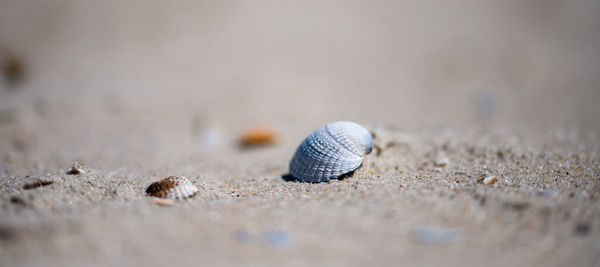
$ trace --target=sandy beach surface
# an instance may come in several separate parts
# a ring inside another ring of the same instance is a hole
[[[364,3],[339,1],[291,2],[218,2],[178,3],[149,2],[0,1],[0,58],[2,65],[0,102],[0,266],[524,266],[600,266],[600,66],[599,5],[593,1],[550,2],[522,1],[487,3],[468,1],[424,3],[420,1]],[[375,149],[350,177],[323,183],[301,183],[287,176],[289,162],[302,139],[325,123],[347,119],[365,126],[374,136]],[[172,175],[188,177],[201,191],[191,199],[163,202],[144,194],[149,184]],[[239,137],[248,129],[263,126],[274,129],[277,141],[273,144],[249,148],[239,147]],[[67,174],[75,161],[83,164],[85,173]]]

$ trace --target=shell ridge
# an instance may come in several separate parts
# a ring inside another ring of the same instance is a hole
[[[310,141],[311,152],[315,155],[312,166],[308,169],[313,171],[311,173],[307,173],[309,176],[316,177],[320,175],[322,176],[326,176],[327,167],[332,159],[335,159],[330,155],[335,154],[334,147],[330,145],[331,143],[328,137],[321,134],[315,134]]]
[[[351,148],[346,146],[346,142],[340,142],[339,138],[343,138],[344,140],[347,138],[342,135],[340,136],[336,134],[335,135],[331,132],[331,128],[330,126],[326,126],[326,131],[331,137],[334,141],[335,142],[339,144],[344,148],[350,152],[356,155],[359,155]]]
[[[332,134],[328,127],[324,127],[323,131],[327,133],[321,140],[325,143],[326,149],[323,153],[324,156],[316,170],[320,172],[323,177],[329,179],[346,173],[348,168],[354,168],[355,164],[355,161],[362,161],[362,155],[358,156],[340,142],[337,135]],[[350,164],[345,164],[346,161]],[[343,159],[345,160],[338,160]]]
[[[341,175],[350,171],[349,169],[356,168],[356,162],[362,161],[362,157],[355,154],[345,146],[341,145],[336,138],[336,136],[331,134],[327,129],[321,129],[327,133],[325,136],[321,135],[322,138],[318,138],[319,144],[323,146],[323,151],[316,151],[321,155],[321,159],[311,175],[316,177],[321,176],[321,179],[330,179]]]

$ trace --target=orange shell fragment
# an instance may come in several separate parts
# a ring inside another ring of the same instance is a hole
[[[271,145],[277,143],[277,133],[274,129],[267,127],[256,127],[248,130],[243,133],[240,138],[239,141],[240,146],[245,147],[249,147],[265,145]]]

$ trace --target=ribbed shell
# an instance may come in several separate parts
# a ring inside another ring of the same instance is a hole
[[[290,174],[295,178],[301,181],[318,182],[327,181],[337,178],[358,168],[362,163],[365,154],[369,154],[373,147],[373,143],[371,135],[365,128],[355,123],[342,121],[330,123],[318,129],[308,136],[301,144],[294,155],[290,163]]]
[[[195,195],[199,191],[197,187],[192,184],[187,178],[179,176],[170,176],[159,181],[152,183],[146,190],[146,194],[154,197],[174,199],[183,199],[191,197]]]

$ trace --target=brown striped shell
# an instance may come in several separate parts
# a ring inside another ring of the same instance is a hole
[[[146,190],[146,194],[150,196],[161,198],[176,199],[176,200],[189,198],[192,197],[199,192],[198,188],[191,183],[190,180],[185,177],[181,176],[170,176],[159,181],[152,183]]]

